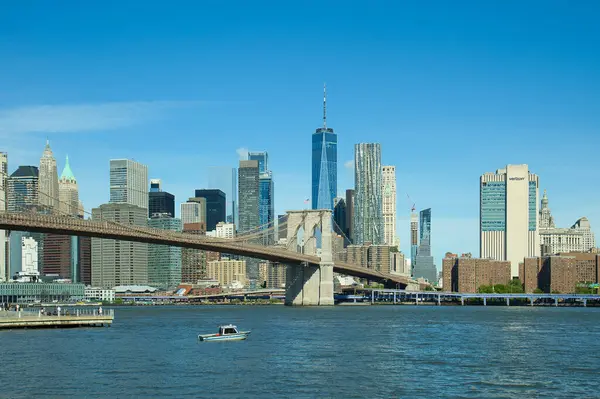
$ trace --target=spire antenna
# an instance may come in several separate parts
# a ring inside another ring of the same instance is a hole
[[[326,95],[327,97],[326,89],[326,85],[324,82],[324,91],[323,108],[323,125],[326,130]]]

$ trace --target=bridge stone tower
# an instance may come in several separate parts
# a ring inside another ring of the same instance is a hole
[[[333,289],[333,268],[332,243],[332,210],[303,210],[301,211],[287,211],[287,250],[299,252],[309,255],[317,255],[317,232],[321,231],[321,251],[320,256],[321,260],[319,264],[287,265],[286,276],[286,290],[285,305],[317,305],[326,306],[334,304]],[[298,244],[298,235],[303,229],[303,236],[302,243]]]

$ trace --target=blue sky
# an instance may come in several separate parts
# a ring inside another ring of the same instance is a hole
[[[600,26],[597,22],[600,4],[592,1],[428,1],[419,2],[275,1],[192,1],[186,2],[108,1],[102,2],[58,1],[5,2],[0,13],[0,148],[9,152],[9,171],[21,164],[37,164],[48,136],[61,168],[68,153],[87,210],[108,200],[108,159],[130,157],[148,165],[151,178],[162,178],[164,189],[175,194],[179,203],[207,184],[208,166],[237,166],[239,149],[267,150],[275,179],[276,213],[304,207],[303,200],[310,196],[310,136],[321,123],[323,81],[328,85],[328,125],[338,133],[339,191],[353,187],[353,170],[343,165],[352,159],[355,142],[381,142],[384,163],[397,166],[399,232],[403,251],[408,252],[410,196],[419,209],[432,207],[432,244],[438,267],[445,251],[478,253],[479,175],[511,163],[528,163],[549,195],[551,208],[559,225],[568,226],[583,214],[589,217],[593,227],[600,222],[598,172],[598,153],[600,118]]]

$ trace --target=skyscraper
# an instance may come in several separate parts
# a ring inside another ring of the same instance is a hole
[[[226,206],[226,221],[237,225],[238,221],[237,212],[238,214],[237,187],[237,172],[236,168],[215,166],[209,168],[208,175],[208,188],[219,189],[226,194],[225,195],[227,201]]]
[[[418,278],[423,277],[433,284],[437,284],[437,272],[431,252],[431,208],[420,211],[420,226],[419,245],[416,259],[416,263],[413,270],[413,277]]]
[[[513,277],[519,277],[519,263],[523,261],[525,257],[539,256],[540,250],[538,227],[538,192],[539,180],[538,176],[529,172],[527,164],[521,165],[507,165],[506,168],[497,170],[496,173],[484,173],[480,179],[480,257],[501,260],[507,260],[511,262],[511,272]]]
[[[59,211],[59,186],[56,160],[54,157],[48,141],[47,142],[43,154],[40,160],[39,177],[39,181],[38,188],[39,192],[38,199],[42,209],[42,211],[55,212]]]
[[[264,152],[248,152],[248,160],[254,160],[258,161],[259,174],[265,173],[269,170],[268,165],[268,154],[265,150]]]
[[[384,229],[382,209],[382,183],[381,150],[380,144],[376,143],[363,143],[355,145],[355,188],[354,211],[354,244],[364,244],[369,242],[374,245],[379,245],[384,243]]]
[[[112,159],[110,163],[110,203],[119,203],[135,205],[146,210],[148,209],[148,171],[147,166],[132,160],[126,159]]]
[[[148,194],[148,216],[151,217],[155,214],[167,214],[175,218],[175,199],[174,195],[165,191],[162,191],[161,184],[161,180],[157,179],[152,179],[150,182],[150,190]]]
[[[148,244],[135,242],[96,238],[92,238],[91,248],[92,256],[91,279],[94,286],[109,288],[120,285],[148,284]],[[126,203],[110,203],[101,205],[97,208],[92,209],[92,219],[114,222],[127,225],[140,226],[144,227],[148,225],[147,209]],[[147,192],[145,185],[143,194]]]
[[[209,231],[215,230],[216,226],[219,222],[226,222],[226,195],[221,189],[197,189],[195,192],[195,198],[205,198],[206,202],[206,230]]]
[[[411,250],[411,270],[414,274],[414,269],[416,264],[416,260],[418,249],[418,217],[414,210],[414,206],[411,210],[410,223]]]
[[[386,245],[394,246],[399,246],[396,234],[396,181],[395,166],[383,166],[382,171],[382,185],[383,189],[382,198],[382,208],[384,223],[384,241]]]
[[[7,212],[7,197],[6,193],[7,189],[8,167],[8,157],[6,152],[0,152],[0,212]],[[7,251],[8,247],[6,232],[5,230],[0,230],[0,282],[4,281],[8,279],[7,267],[8,263]]]
[[[238,232],[243,233],[260,227],[259,212],[259,163],[255,160],[241,160],[238,171],[238,182],[239,190],[238,194],[239,202],[239,221]]]
[[[263,235],[262,240],[264,245],[272,245],[274,241],[274,183],[271,170],[269,170],[268,163],[268,153],[266,152],[248,152],[248,159],[258,161],[259,175],[259,221],[260,225],[263,230],[268,230],[268,233]]]
[[[178,247],[167,246],[163,245],[151,244],[147,247],[149,252],[148,259],[148,283],[152,286],[164,289],[174,289],[181,283],[182,271],[182,249]],[[165,213],[155,213],[150,219],[148,223],[149,227],[180,232],[182,229],[181,220],[173,217]]]
[[[137,226],[148,226],[148,172],[146,166],[132,160],[122,159],[116,160],[110,160],[110,203],[101,205],[92,210],[92,219],[116,222],[121,224]],[[148,284],[148,244],[97,238],[92,238],[91,247],[92,256],[91,265],[92,285],[109,288],[118,285],[141,284]]]
[[[312,136],[312,209],[329,209],[333,210],[334,203],[334,199],[337,194],[337,136],[332,128],[328,128],[326,124],[326,87],[324,87],[323,112],[323,127],[316,129]]]
[[[239,223],[238,232],[242,234],[258,228],[260,225],[259,202],[259,162],[256,160],[242,160],[239,165],[238,172]],[[254,279],[258,278],[258,260],[247,258],[246,261],[248,274],[249,278]]]
[[[58,191],[59,195],[59,212],[61,215],[78,216],[79,200],[79,194],[77,181],[71,169],[68,156],[66,158],[65,166],[62,172],[58,183],[59,185]]]

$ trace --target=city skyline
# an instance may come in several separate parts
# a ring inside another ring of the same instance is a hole
[[[257,15],[252,25],[269,31],[248,31],[248,22],[233,24],[234,19],[196,21],[197,5],[188,12],[172,15],[173,31],[158,31],[153,24],[133,21],[134,30],[123,22],[91,24],[81,27],[77,4],[59,11],[50,7],[34,14],[18,3],[6,8],[4,15],[16,21],[24,14],[32,24],[27,31],[10,24],[0,27],[3,35],[23,44],[24,54],[4,40],[0,46],[8,62],[1,65],[3,90],[0,94],[0,133],[12,173],[18,165],[37,165],[44,141],[49,137],[60,171],[67,153],[77,178],[82,201],[88,210],[107,202],[108,160],[121,157],[133,158],[150,166],[150,176],[160,176],[178,202],[189,197],[195,188],[207,188],[209,165],[238,165],[237,149],[263,149],[270,152],[269,164],[278,183],[275,214],[304,207],[304,200],[311,197],[310,135],[321,124],[323,81],[328,87],[328,123],[338,134],[338,197],[353,186],[353,145],[368,140],[382,143],[384,164],[397,166],[397,230],[403,252],[408,254],[410,205],[406,198],[407,192],[420,210],[429,207],[435,210],[433,252],[438,265],[446,250],[478,253],[478,175],[504,164],[527,163],[539,176],[551,199],[556,224],[565,227],[585,215],[594,227],[600,220],[600,211],[592,199],[600,190],[592,185],[587,196],[577,196],[562,187],[585,187],[596,177],[595,147],[600,116],[594,111],[600,86],[598,56],[589,52],[599,28],[591,17],[595,11],[553,4],[532,21],[529,7],[471,3],[466,14],[453,6],[393,5],[385,11],[376,10],[359,30],[349,13],[329,5],[309,6],[293,14]],[[206,30],[223,37],[219,44],[209,44],[199,53],[192,43],[201,43]],[[243,14],[242,10],[212,4],[201,15]],[[566,167],[547,154],[577,154],[578,165]],[[124,12],[110,8],[94,14],[94,21],[104,21]],[[149,6],[147,18],[163,18],[163,11]],[[480,138],[499,137],[490,148]],[[79,37],[65,46],[65,37]],[[58,17],[59,24],[41,15]],[[559,31],[550,27],[562,20]],[[414,15],[424,15],[427,25]]]

